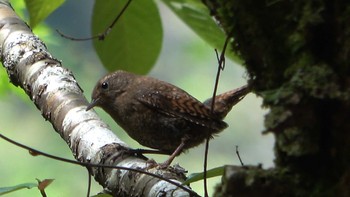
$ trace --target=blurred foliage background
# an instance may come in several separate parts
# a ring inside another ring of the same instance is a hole
[[[161,2],[157,2],[161,13],[164,40],[162,45],[161,54],[149,75],[174,84],[182,88],[200,100],[204,100],[212,95],[217,66],[214,49],[196,35]],[[44,41],[52,55],[62,61],[64,66],[72,71],[89,101],[92,89],[96,81],[107,72],[102,65],[93,48],[92,41],[78,42],[65,39],[56,33],[55,29],[76,37],[86,37],[90,35],[91,29],[91,15],[93,8],[93,1],[76,0],[67,1],[46,20],[44,25],[37,26],[34,32]],[[230,127],[214,138],[210,144],[208,169],[224,165],[241,165],[235,153],[235,145],[239,146],[240,154],[245,165],[262,163],[264,168],[273,167],[273,135],[262,135],[264,115],[267,111],[261,108],[261,100],[250,93],[244,100],[239,103],[225,119]],[[87,171],[82,167],[64,163],[39,156],[33,157],[26,151],[0,139],[0,187],[11,186],[28,182],[36,182],[35,178],[41,179],[52,178],[56,180],[46,189],[48,196],[85,196],[87,188]],[[22,90],[10,84],[3,68],[0,67],[0,109],[0,132],[7,137],[45,152],[59,156],[74,159],[67,145],[54,130],[49,122],[45,121],[28,96],[21,94]],[[225,70],[220,78],[219,93],[236,88],[246,83],[244,67],[227,61]],[[189,174],[202,171],[204,146],[202,145],[178,157],[175,161],[188,170]],[[111,127],[120,138],[132,147],[139,148],[139,144],[128,137],[105,112],[100,109],[96,109],[98,113]],[[40,196],[39,191],[35,189],[21,190],[10,194],[7,196]],[[23,2],[19,0],[13,2],[17,12],[23,12],[22,17],[26,16]],[[216,184],[221,178],[210,178],[209,183],[209,193],[211,194]],[[199,182],[191,185],[199,194],[203,194],[203,183]],[[93,181],[92,194],[95,194],[103,189]],[[148,155],[160,162],[164,161],[167,157]]]

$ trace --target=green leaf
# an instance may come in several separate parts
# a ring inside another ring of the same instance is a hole
[[[60,6],[64,3],[65,0],[25,0],[26,5],[28,9],[30,18],[30,24],[31,28],[33,28],[47,17]]]
[[[208,8],[199,0],[162,0],[170,9],[200,37],[212,46],[212,47],[221,51],[224,45],[226,38],[225,34],[219,27],[210,15]],[[241,63],[242,61],[232,50],[228,49],[225,55],[237,63]]]
[[[30,189],[34,187],[36,187],[39,185],[35,183],[22,183],[24,184],[15,185],[17,186],[8,187],[4,187],[0,188],[0,195],[2,195],[16,191],[16,190],[25,189],[25,188]]]
[[[218,176],[222,176],[224,172],[225,166],[219,166],[221,167],[217,167],[209,170],[208,169],[206,177],[209,178],[215,177]],[[205,173],[201,172],[199,173],[194,173],[190,174],[186,181],[183,183],[181,184],[185,185],[201,180],[203,180],[204,174]]]
[[[112,71],[119,69],[125,70],[140,74],[145,74],[152,68],[159,55],[161,48],[163,35],[160,17],[158,10],[154,1],[148,0],[133,0],[111,31],[104,40],[94,40],[94,46],[102,62],[107,70]],[[93,35],[101,34],[113,21],[126,3],[126,0],[95,0],[92,24],[92,29]]]

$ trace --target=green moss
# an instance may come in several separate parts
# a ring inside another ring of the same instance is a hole
[[[265,117],[265,126],[267,130],[273,130],[285,122],[288,118],[292,116],[292,112],[285,109],[286,108],[280,107],[276,107],[271,109],[270,113],[268,113]]]
[[[321,99],[328,98],[339,98],[340,94],[338,83],[338,77],[334,72],[332,68],[325,64],[315,65],[305,66],[295,71],[290,81],[291,87],[295,89],[297,88],[308,94],[308,96],[315,98]]]

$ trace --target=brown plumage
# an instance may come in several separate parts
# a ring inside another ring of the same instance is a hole
[[[222,120],[236,103],[237,103],[249,92],[249,88],[246,86],[215,96],[214,109],[212,113],[211,108],[212,98],[202,103],[183,90],[169,83],[150,77],[137,75],[124,71],[117,71],[101,78],[97,83],[92,94],[92,103],[87,107],[87,111],[96,105],[105,110],[130,136],[142,145],[165,152],[173,156],[163,164],[165,166],[169,165],[174,157],[185,150],[201,144],[206,138],[210,137],[226,128],[228,125]]]

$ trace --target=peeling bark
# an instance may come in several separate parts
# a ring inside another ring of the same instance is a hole
[[[1,60],[6,69],[12,84],[22,87],[40,111],[45,119],[51,122],[55,130],[64,139],[71,149],[73,154],[78,161],[96,164],[102,164],[119,166],[140,169],[145,168],[147,164],[145,159],[131,155],[123,154],[128,147],[124,142],[120,140],[96,114],[93,110],[85,111],[86,107],[88,103],[72,73],[61,65],[61,62],[56,59],[48,52],[44,43],[36,36],[32,33],[30,29],[14,12],[7,1],[0,1],[0,28]],[[194,192],[190,193],[172,184],[154,177],[140,173],[125,170],[106,168],[91,168],[90,170],[96,181],[100,183],[104,188],[104,190],[116,196],[196,196]],[[148,171],[181,184],[185,175],[169,170],[158,170],[153,168]]]

